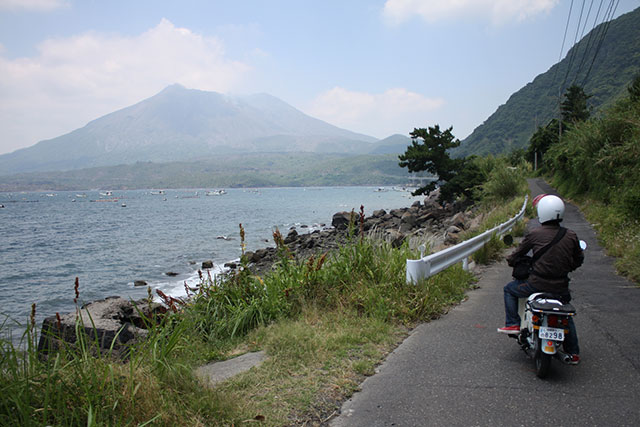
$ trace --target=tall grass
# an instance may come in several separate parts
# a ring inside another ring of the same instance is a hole
[[[45,355],[38,352],[36,343],[37,331],[32,321],[25,332],[19,345],[15,345],[9,337],[0,338],[0,425],[63,425],[67,426],[82,425],[188,425],[205,424],[224,417],[233,403],[209,390],[203,390],[189,368],[176,362],[172,355],[179,347],[188,345],[188,335],[179,323],[170,318],[152,327],[146,340],[130,348],[126,361],[113,358],[109,353],[101,352],[91,334],[87,334],[79,315],[76,324],[76,343],[64,345],[54,353]]]
[[[371,236],[365,238],[362,231],[357,236],[353,233],[349,243],[332,253],[319,254],[304,260],[294,260],[283,242],[275,236],[281,256],[276,269],[263,278],[251,274],[246,264],[237,272],[223,280],[204,279],[200,290],[185,312],[195,328],[208,340],[218,340],[243,335],[256,327],[266,325],[276,320],[293,317],[310,305],[327,309],[354,310],[363,315],[375,317],[387,321],[410,322],[429,318],[439,311],[445,293],[452,291],[451,286],[427,282],[417,286],[407,284],[405,276],[406,259],[419,256],[406,245],[396,249],[389,242]],[[472,277],[461,270],[452,269],[451,280],[467,285]],[[459,299],[460,294],[456,293],[453,299]]]
[[[640,220],[631,218],[601,201],[580,201],[581,208],[588,220],[597,229],[600,242],[605,246],[609,255],[616,257],[615,265],[619,273],[632,280],[637,284],[640,284]]]

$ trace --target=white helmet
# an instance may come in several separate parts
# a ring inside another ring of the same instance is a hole
[[[546,195],[538,200],[537,205],[537,210],[538,218],[540,223],[544,223],[548,221],[555,220],[562,221],[564,216],[565,206],[561,198],[554,195]]]

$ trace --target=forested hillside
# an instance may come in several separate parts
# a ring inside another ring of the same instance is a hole
[[[548,123],[551,118],[559,116],[559,97],[572,83],[583,87],[585,92],[590,95],[589,102],[593,114],[597,114],[604,108],[611,105],[626,92],[626,88],[634,75],[640,71],[640,8],[609,22],[599,25],[580,40],[567,54],[565,58],[518,91],[468,137],[462,143],[460,147],[453,151],[454,155],[459,156],[507,153],[517,148],[525,148],[536,127]]]
[[[409,181],[407,171],[399,167],[396,154],[354,156],[344,154],[289,153],[261,153],[236,155],[191,162],[171,162],[167,163],[139,162],[135,164],[92,168],[60,172],[26,173],[0,177],[0,191],[75,190],[100,188],[117,189],[158,188],[196,188],[302,186],[383,185],[405,185]]]
[[[549,176],[556,188],[565,196],[581,202],[583,211],[591,223],[595,224],[599,238],[605,245],[609,253],[619,258],[616,263],[619,272],[640,284],[640,75],[625,89],[626,95],[602,111],[600,117],[574,123],[558,142],[553,143],[545,154],[541,172]]]

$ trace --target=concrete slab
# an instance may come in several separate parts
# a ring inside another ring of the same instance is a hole
[[[264,351],[248,353],[225,361],[214,362],[200,367],[196,370],[196,375],[204,380],[210,386],[214,386],[219,383],[234,376],[247,371],[254,367],[258,366],[266,359],[266,355]]]

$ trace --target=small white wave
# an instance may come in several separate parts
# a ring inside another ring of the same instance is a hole
[[[197,269],[186,278],[183,278],[179,280],[153,282],[149,284],[155,292],[155,289],[159,289],[168,296],[175,298],[185,298],[188,296],[185,284],[189,289],[190,294],[194,294],[201,284],[200,276]],[[201,270],[203,279],[208,281],[210,276],[212,280],[216,280],[216,277],[229,271],[229,268],[223,266],[215,263],[213,269]]]

